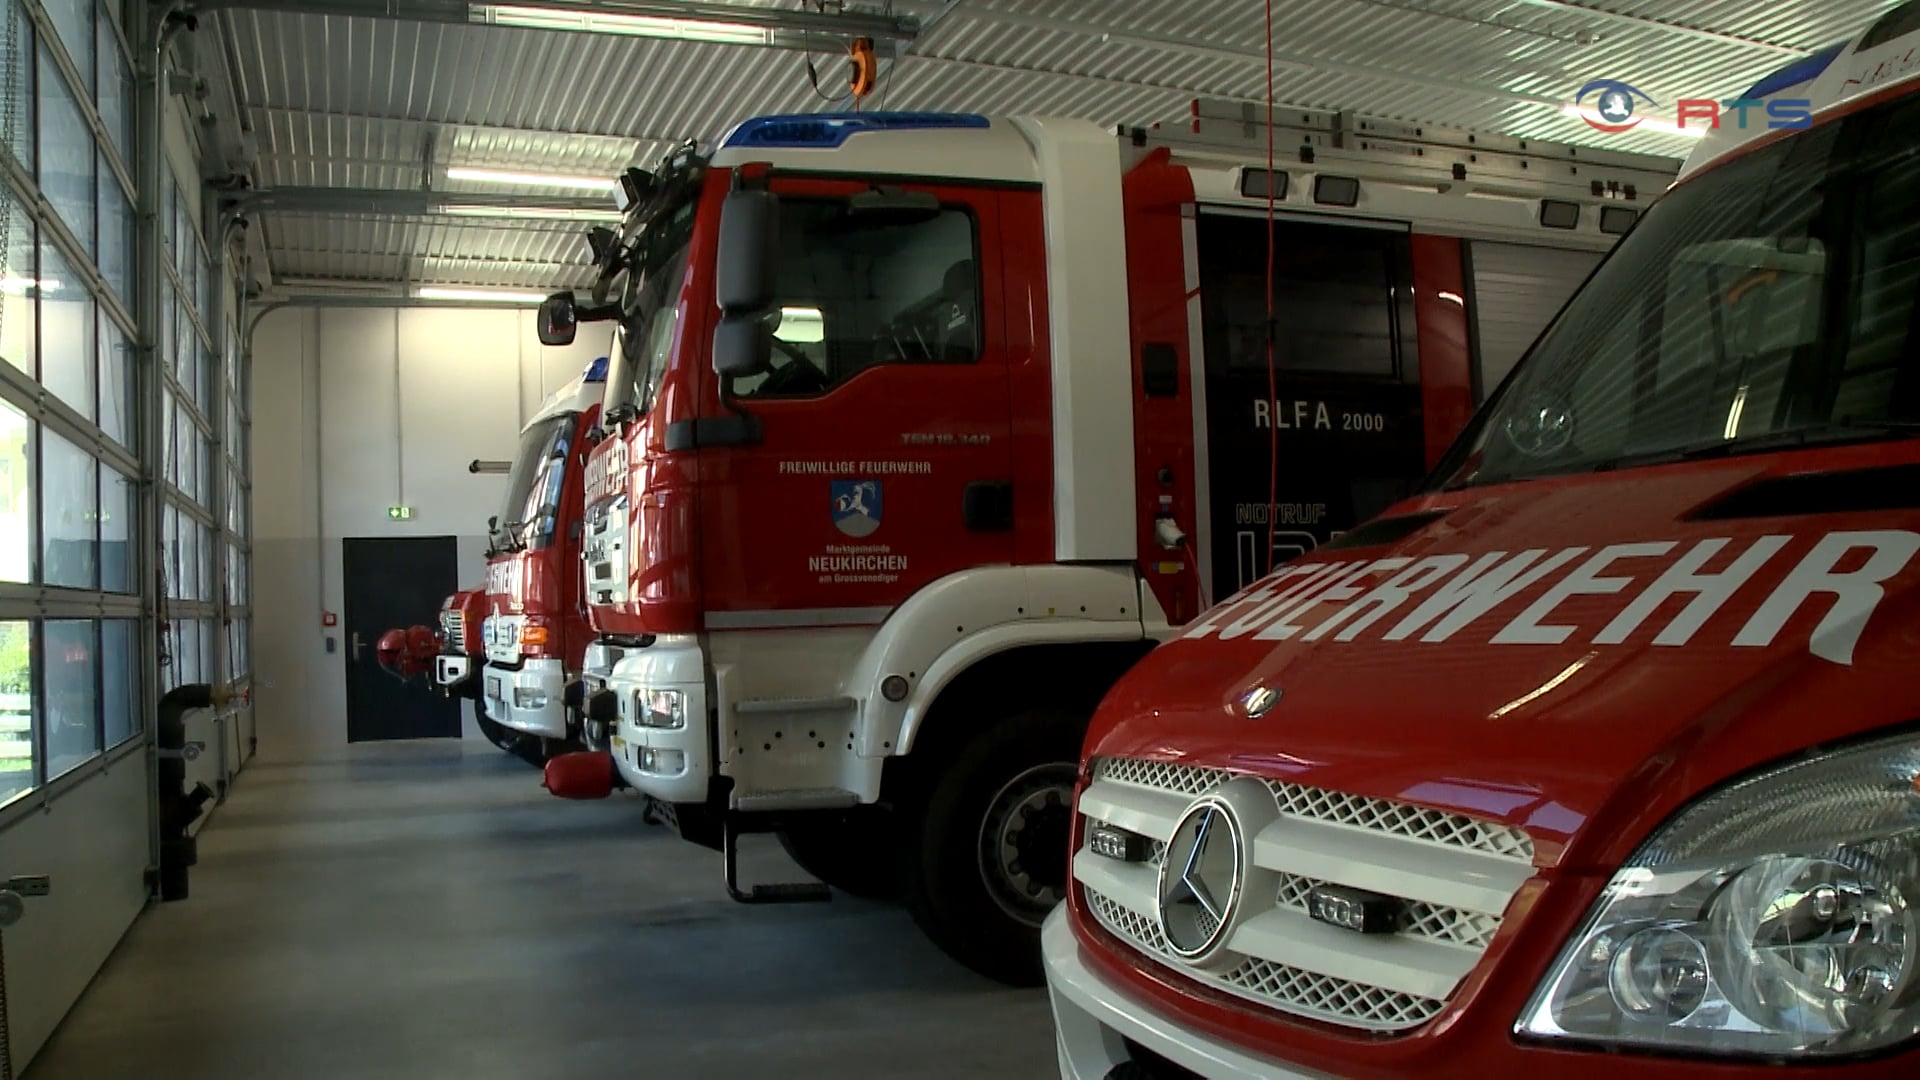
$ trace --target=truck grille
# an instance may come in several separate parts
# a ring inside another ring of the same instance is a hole
[[[1532,874],[1533,845],[1523,831],[1466,816],[1266,779],[1280,818],[1248,841],[1247,861],[1279,882],[1273,894],[1245,896],[1246,909],[1220,955],[1203,966],[1188,965],[1170,949],[1158,919],[1158,875],[1174,826],[1190,802],[1239,777],[1235,773],[1162,762],[1107,758],[1098,761],[1078,808],[1089,824],[1113,824],[1151,838],[1151,856],[1144,862],[1126,863],[1106,858],[1084,847],[1075,854],[1074,871],[1092,916],[1112,935],[1198,983],[1288,1014],[1383,1034],[1406,1032],[1437,1017],[1497,933],[1507,904]],[[1321,885],[1342,885],[1392,896],[1402,901],[1396,933],[1360,935],[1313,919],[1308,904],[1309,893]]]
[[[442,611],[440,617],[446,648],[453,652],[465,653],[465,619],[463,611]]]

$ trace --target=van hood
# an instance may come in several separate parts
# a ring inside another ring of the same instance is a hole
[[[1894,446],[1820,451],[1817,474],[1806,471],[1810,453],[1680,465],[1491,487],[1418,499],[1293,563],[1209,611],[1143,660],[1106,698],[1088,736],[1088,754],[1183,762],[1463,813],[1526,829],[1543,865],[1612,865],[1680,804],[1735,775],[1814,746],[1920,718],[1920,684],[1910,672],[1920,648],[1920,492],[1914,460],[1890,464]]]

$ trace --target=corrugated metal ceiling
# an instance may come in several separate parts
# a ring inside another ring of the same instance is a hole
[[[230,39],[235,96],[258,141],[260,185],[460,190],[443,176],[449,164],[611,175],[627,163],[650,163],[674,141],[714,135],[747,115],[829,107],[805,80],[802,55],[789,51],[585,34],[259,10],[223,12],[217,24]],[[1839,39],[1898,0],[1274,0],[1276,97],[1280,102],[1679,156],[1689,141],[1660,135],[1605,136],[1559,112],[1590,78],[1624,78],[1662,102],[1685,96],[1729,96],[1792,59]],[[884,81],[873,107],[1066,114],[1108,124],[1172,120],[1195,96],[1264,100],[1263,4],[1242,0],[925,0],[894,7],[925,18],[946,11]],[[421,219],[273,214],[264,223],[275,277],[545,287],[573,283],[584,261],[576,225],[494,223],[450,225]],[[800,0],[756,0],[764,6],[798,8]]]

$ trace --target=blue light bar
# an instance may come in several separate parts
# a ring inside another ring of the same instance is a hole
[[[1741,97],[1748,99],[1763,98],[1784,89],[1810,81],[1823,73],[1846,48],[1849,42],[1841,42],[1795,62],[1762,79]]]
[[[919,112],[876,112],[872,113],[819,113],[764,116],[743,121],[724,137],[722,147],[793,148],[830,149],[841,145],[853,134],[864,131],[951,129],[985,129],[991,126],[987,117],[975,114]]]
[[[583,376],[583,381],[589,383],[597,383],[606,381],[609,362],[609,357],[602,356],[593,360],[588,366]]]

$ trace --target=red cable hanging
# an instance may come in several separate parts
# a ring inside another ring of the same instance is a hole
[[[1276,204],[1274,176],[1275,160],[1273,125],[1274,113],[1273,9],[1272,0],[1264,0],[1265,19],[1266,91],[1267,216],[1266,303],[1266,349],[1269,409],[1277,411],[1277,358],[1274,286]],[[1268,522],[1265,567],[1267,575],[1273,572],[1279,448],[1277,417],[1270,417],[1270,468],[1267,507]]]

